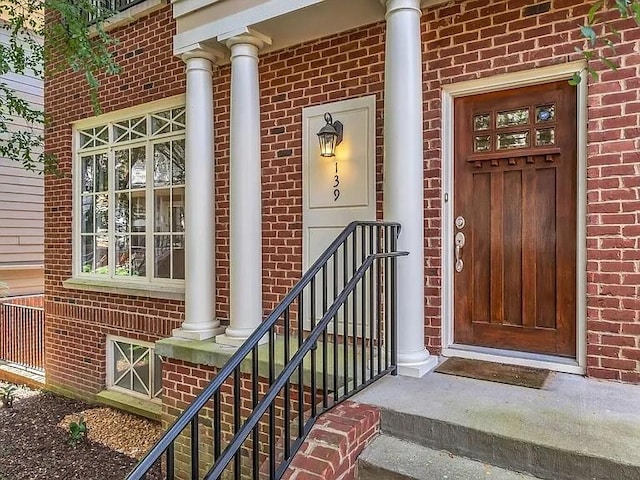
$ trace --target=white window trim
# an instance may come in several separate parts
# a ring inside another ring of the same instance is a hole
[[[142,394],[138,392],[114,385],[114,372],[113,367],[115,342],[120,342],[144,347],[150,349],[150,371],[149,375],[150,387],[154,386],[152,383],[155,375],[155,344],[153,343],[112,335],[107,335],[106,340],[106,390],[119,392],[139,398],[154,402],[161,403],[161,396],[150,396]],[[151,391],[156,390],[158,386],[156,386]]]
[[[147,265],[151,265],[147,277],[139,278],[130,276],[118,278],[83,273],[81,266],[81,214],[80,153],[78,152],[80,131],[106,124],[116,122],[159,111],[180,107],[186,105],[186,95],[180,95],[80,120],[72,123],[72,269],[72,278],[65,282],[67,288],[97,291],[112,291],[117,288],[117,293],[177,299],[184,298],[184,279],[157,279],[153,277],[153,261],[147,260]],[[109,146],[89,148],[82,151],[82,155],[100,152],[110,149],[109,166],[112,166],[112,153],[115,149],[138,143],[139,140],[127,141],[113,145],[111,141],[111,128],[109,134]],[[114,235],[111,227],[113,210],[114,175],[109,171],[109,239]],[[179,136],[171,132],[156,137],[144,139],[145,144],[149,149],[156,142]],[[109,266],[113,264],[113,249],[109,248]],[[147,197],[147,211],[153,213],[149,206],[153,199]],[[153,232],[145,232],[145,236],[153,238]],[[147,162],[148,169],[151,162]],[[152,295],[155,291],[159,295]]]

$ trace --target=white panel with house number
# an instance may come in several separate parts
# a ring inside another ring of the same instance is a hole
[[[307,147],[309,151],[305,152],[309,161],[309,186],[308,191],[309,209],[343,207],[363,207],[368,205],[369,195],[369,170],[371,163],[368,156],[375,154],[369,150],[368,136],[370,127],[369,122],[369,111],[365,107],[353,110],[336,113],[333,118],[342,122],[345,129],[343,142],[336,148],[335,157],[321,157],[317,140],[309,143]],[[310,131],[310,138],[325,125],[324,115],[320,114],[309,119],[308,127]]]

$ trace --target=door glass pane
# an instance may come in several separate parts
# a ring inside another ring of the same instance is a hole
[[[154,254],[155,276],[157,278],[171,278],[171,235],[157,235],[155,238],[155,250]]]
[[[481,136],[474,136],[474,152],[480,152],[487,151],[491,149],[491,137],[488,135]]]
[[[520,125],[524,125],[529,123],[529,109],[527,108],[520,109],[502,112],[498,112],[496,119],[497,126],[498,128],[514,126]]]
[[[490,128],[491,122],[491,115],[487,113],[488,114],[482,114],[474,116],[474,130],[478,131],[479,130],[486,130]]]
[[[536,122],[541,123],[539,122],[544,122],[553,121],[555,118],[555,105],[553,104],[541,106],[536,107]]]
[[[547,129],[540,129],[536,130],[536,145],[540,146],[551,145],[555,144],[555,128],[549,128]]]
[[[529,146],[529,131],[519,132],[497,134],[497,149],[511,149],[527,147]]]

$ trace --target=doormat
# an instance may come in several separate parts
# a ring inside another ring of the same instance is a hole
[[[530,367],[507,365],[498,363],[460,358],[449,358],[437,367],[434,371],[440,373],[508,384],[538,389],[542,389],[546,380],[551,372],[549,370]]]

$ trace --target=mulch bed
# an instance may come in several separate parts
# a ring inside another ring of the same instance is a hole
[[[0,480],[42,480],[46,479],[83,480],[109,480],[124,479],[135,465],[137,460],[101,444],[87,440],[74,447],[70,444],[68,432],[58,426],[66,415],[76,415],[91,407],[86,403],[61,397],[48,393],[21,388],[16,393],[16,398],[12,408],[0,408]],[[146,434],[145,432],[131,431],[133,437]],[[149,479],[157,479],[161,478],[157,473]]]

